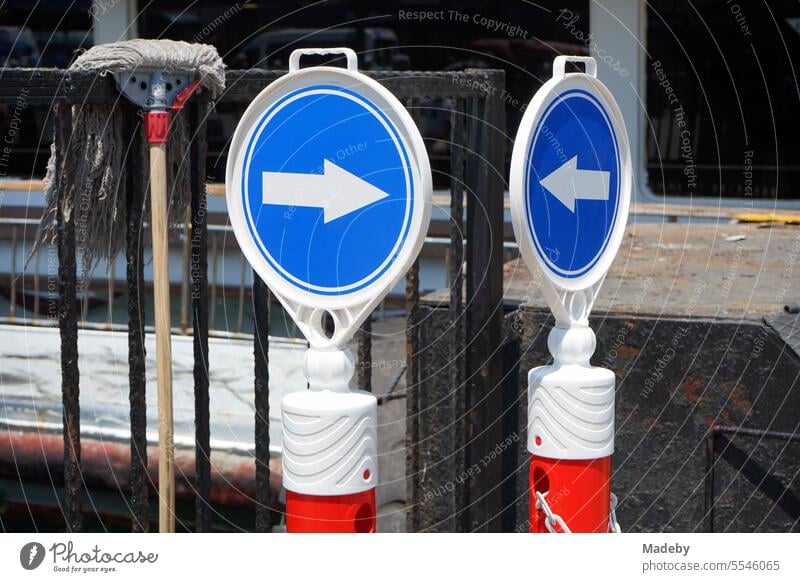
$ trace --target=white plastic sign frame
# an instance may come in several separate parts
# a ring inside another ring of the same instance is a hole
[[[512,224],[522,257],[528,267],[540,271],[544,278],[543,292],[557,320],[564,322],[585,322],[601,285],[619,249],[627,223],[633,180],[630,147],[626,129],[618,104],[604,84],[597,79],[596,61],[591,57],[558,56],[554,61],[552,77],[535,94],[522,119],[515,140],[510,167],[509,189]],[[526,174],[530,151],[536,137],[535,132],[540,120],[547,110],[549,105],[563,93],[572,89],[580,89],[595,97],[603,106],[610,117],[617,140],[620,161],[618,211],[612,226],[608,242],[602,254],[591,268],[579,277],[567,278],[552,272],[543,262],[537,251],[528,227]],[[567,62],[579,62],[585,65],[585,73],[566,73]]]
[[[431,214],[432,182],[430,164],[424,142],[414,121],[400,101],[386,88],[358,71],[356,53],[348,48],[298,49],[291,53],[288,73],[265,88],[251,103],[243,115],[232,138],[226,171],[226,194],[228,209],[235,236],[247,260],[291,315],[313,347],[330,348],[343,346],[394,285],[402,278],[418,256],[428,229]],[[278,100],[295,91],[315,85],[326,85],[344,88],[361,96],[384,114],[396,131],[408,154],[413,207],[406,239],[386,271],[366,286],[350,293],[335,295],[317,294],[295,286],[286,280],[267,262],[258,249],[247,226],[241,188],[247,146],[262,117]],[[330,55],[343,54],[347,61],[347,68],[324,66],[300,68],[300,58],[305,55]],[[335,328],[331,338],[323,330],[322,317],[326,311],[333,317]]]

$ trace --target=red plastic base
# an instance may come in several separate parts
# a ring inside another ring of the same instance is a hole
[[[286,491],[286,523],[288,533],[374,533],[376,528],[375,491],[371,490],[355,494],[338,496],[315,496]]]
[[[536,508],[536,499],[535,492],[549,492],[545,498],[553,513],[560,515],[572,533],[607,533],[610,513],[610,493],[611,457],[588,460],[561,460],[544,458],[532,455],[529,474],[530,496],[530,533],[546,533],[545,514]]]

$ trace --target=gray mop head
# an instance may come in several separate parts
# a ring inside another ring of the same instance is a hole
[[[225,84],[224,65],[215,47],[210,45],[192,44],[181,41],[136,39],[93,47],[77,58],[71,67],[72,70],[89,71],[98,71],[102,74],[127,72],[142,68],[162,69],[173,72],[183,71],[192,73],[201,81],[201,85],[209,90],[214,98],[222,92]]]
[[[87,281],[99,258],[111,261],[125,246],[127,225],[126,171],[137,171],[136,184],[149,185],[149,160],[142,128],[132,143],[125,143],[123,133],[125,116],[137,115],[134,108],[120,106],[126,102],[123,96],[116,104],[82,104],[73,106],[73,132],[70,142],[69,158],[72,182],[65,196],[65,212],[73,213],[76,226],[76,245],[79,255],[79,278]],[[190,73],[215,98],[225,89],[224,65],[215,48],[208,45],[189,44],[181,41],[137,39],[93,47],[76,59],[70,71],[94,71],[101,76],[144,68]],[[190,201],[189,127],[183,111],[173,113],[167,149],[169,209],[169,221],[172,226],[183,224]],[[57,217],[55,151],[53,146],[44,182],[46,199],[46,206],[31,255],[40,248],[55,243]],[[127,155],[138,153],[140,164],[126,168],[125,159]],[[149,208],[145,207],[142,215],[149,223]]]

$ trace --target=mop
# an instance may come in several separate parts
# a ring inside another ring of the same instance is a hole
[[[187,123],[179,113],[187,99],[200,87],[210,92],[213,100],[224,90],[224,65],[214,47],[177,41],[137,39],[93,47],[76,59],[70,70],[113,75],[120,93],[144,111],[144,126],[149,152],[150,209],[153,246],[153,272],[156,342],[159,443],[159,531],[172,533],[175,529],[174,452],[168,256],[168,224],[182,224],[190,198],[188,166],[183,160],[189,144]],[[75,244],[82,255],[83,276],[86,280],[99,259],[111,260],[124,247],[126,226],[125,168],[122,135],[122,109],[107,105],[80,104],[73,107],[73,134],[71,139],[73,183],[66,195],[64,212],[75,212],[74,221],[83,229]],[[46,206],[34,250],[54,241],[56,232],[55,159],[52,150],[45,182]],[[167,197],[167,181],[173,184],[171,198]]]

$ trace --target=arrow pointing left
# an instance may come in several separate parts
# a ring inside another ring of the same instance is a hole
[[[325,159],[322,174],[311,174],[280,172],[262,172],[262,203],[267,204],[321,208],[324,210],[324,223],[328,223],[376,202],[389,196],[386,192]]]
[[[601,201],[608,200],[610,192],[609,188],[610,172],[600,170],[585,170],[577,168],[577,156],[574,156],[539,182],[541,185],[555,196],[569,211],[575,213],[575,200],[597,200]]]

